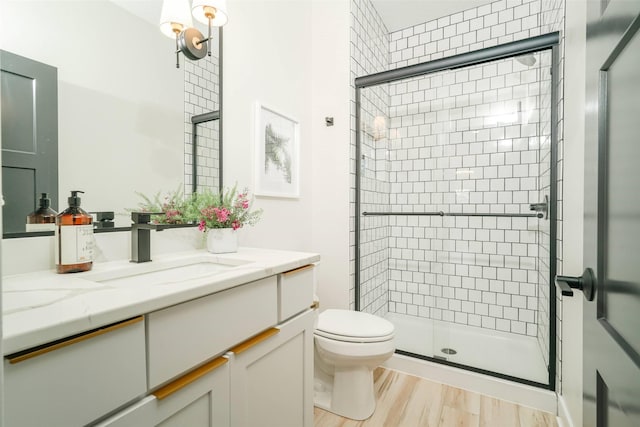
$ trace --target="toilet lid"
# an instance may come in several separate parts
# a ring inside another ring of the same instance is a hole
[[[362,312],[344,310],[328,309],[321,313],[318,318],[316,329],[316,333],[330,338],[341,339],[348,341],[353,338],[357,341],[382,341],[393,337],[394,327],[392,323],[380,317]]]

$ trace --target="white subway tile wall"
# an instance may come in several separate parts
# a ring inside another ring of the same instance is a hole
[[[389,142],[387,132],[389,95],[386,84],[363,92],[361,100],[362,121],[361,176],[362,212],[383,210],[388,208],[390,201],[390,191],[388,165]],[[361,269],[360,282],[361,310],[383,316],[388,312],[389,270],[389,219],[385,217],[372,217],[361,223],[361,243],[360,247]]]
[[[384,100],[384,96],[371,89],[362,90],[363,172],[362,212],[371,210],[481,212],[529,212],[528,204],[543,201],[550,184],[550,53],[538,53],[531,68],[514,59],[377,87],[375,91],[389,92],[387,111],[383,102],[369,102],[369,98]],[[542,354],[548,359],[549,291],[549,225],[543,220],[521,218],[433,217],[364,217],[362,223],[361,243],[362,307],[367,311],[384,315],[382,296],[387,290],[384,278],[388,275],[389,311],[539,337]],[[368,0],[352,1],[352,77],[415,64],[563,29],[564,4],[562,0],[528,1],[502,0],[388,34],[389,65],[370,62],[385,56],[372,49],[383,37],[384,27]],[[352,107],[352,157],[355,161],[355,111]],[[559,136],[562,140],[562,90],[559,94]],[[379,117],[385,117],[387,129],[380,138]],[[352,190],[356,173],[352,168]],[[352,219],[352,262],[354,256]]]
[[[541,134],[541,127],[550,116],[541,117],[540,103],[542,82],[550,79],[548,66],[541,68],[542,58],[550,53],[534,54],[537,66],[528,66],[512,59],[415,78],[390,85],[390,128],[389,159],[390,205],[382,209],[405,212],[504,213],[530,213],[529,204],[539,202],[540,159],[549,153],[548,136]],[[390,252],[389,311],[533,336],[537,335],[538,301],[538,249],[537,230],[545,221],[526,218],[466,217],[400,217],[390,217]]]
[[[362,95],[361,119],[363,140],[361,157],[363,200],[362,211],[378,209],[389,204],[389,190],[388,175],[385,168],[388,140],[387,132],[389,95],[387,85],[381,85]],[[378,13],[369,0],[353,0],[351,10],[351,84],[354,89],[354,81],[356,77],[389,70],[389,34]],[[388,309],[388,280],[389,256],[388,239],[389,235],[388,218],[377,218],[365,224],[360,236],[362,265],[361,274],[361,294],[362,310],[384,316]],[[351,224],[350,244],[351,248],[350,305],[353,309],[355,302],[354,280],[355,238],[353,214],[355,210],[355,90],[353,90],[351,101],[351,158],[353,159],[351,173]]]
[[[197,61],[192,61],[185,58],[182,65],[184,69],[185,95],[184,102],[185,119],[184,144],[185,150],[184,155],[185,171],[184,192],[189,195],[192,191],[192,169],[193,165],[192,144],[192,129],[191,116],[218,110],[219,106],[219,71],[218,58],[213,55]],[[197,168],[198,188],[218,189],[219,184],[219,138],[218,133],[219,125],[218,120],[199,124],[197,128]]]
[[[389,48],[390,56],[390,68],[397,68],[437,59],[531,37],[542,34],[541,21],[541,0],[499,0],[486,5],[427,22],[392,33]]]

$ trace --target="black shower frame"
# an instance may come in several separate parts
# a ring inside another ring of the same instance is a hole
[[[549,298],[550,302],[549,313],[549,328],[548,385],[495,372],[450,362],[436,358],[397,350],[397,353],[492,376],[524,384],[555,391],[556,387],[556,357],[557,353],[556,332],[556,289],[554,282],[557,266],[557,201],[558,179],[557,154],[558,137],[557,121],[559,70],[559,32],[550,33],[439,59],[355,78],[355,133],[355,215],[354,219],[355,235],[354,240],[355,272],[355,309],[360,312],[360,236],[361,214],[361,119],[360,115],[361,101],[361,92],[364,88],[448,70],[452,70],[530,53],[551,50],[551,102],[550,193],[548,211],[548,218],[550,222]]]

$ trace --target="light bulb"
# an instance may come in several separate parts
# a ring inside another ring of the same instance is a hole
[[[193,0],[192,12],[195,19],[205,24],[209,24],[209,17],[211,17],[211,25],[219,27],[225,25],[228,19],[227,14],[227,7],[226,0]]]
[[[171,38],[175,38],[177,33],[193,25],[191,15],[189,12],[189,5],[188,0],[164,0],[163,2],[160,23],[160,28],[161,32]]]

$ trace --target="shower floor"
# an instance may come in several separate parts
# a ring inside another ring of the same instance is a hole
[[[422,355],[444,359],[456,363],[544,384],[548,384],[548,371],[536,338],[532,337],[439,321],[395,313],[390,313],[385,317],[395,325],[396,349]],[[457,354],[445,354],[441,349],[453,349]]]

